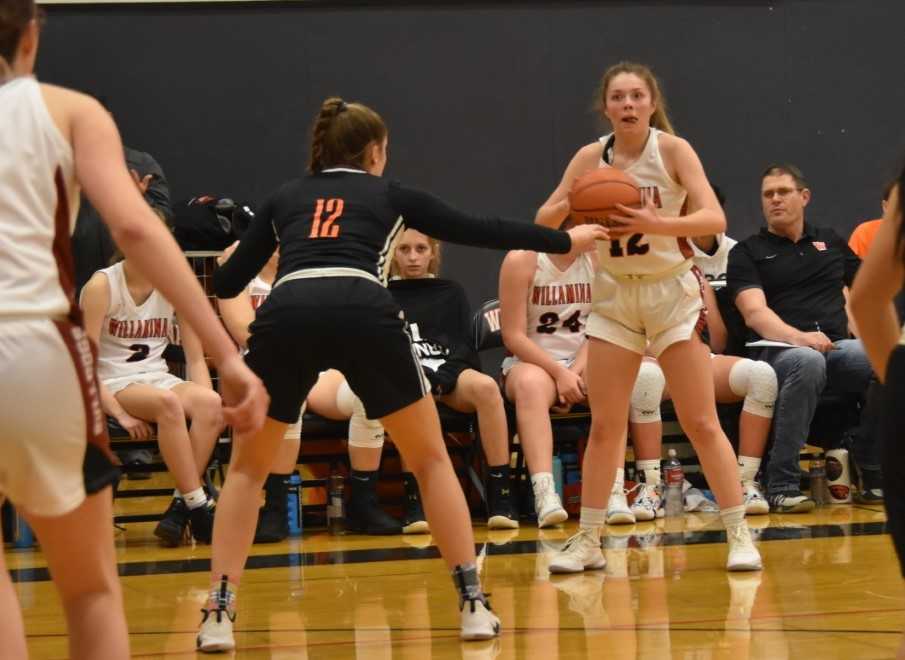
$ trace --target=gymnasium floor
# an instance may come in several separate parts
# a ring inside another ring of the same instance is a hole
[[[721,528],[714,515],[686,515],[684,531],[665,528],[662,521],[612,529],[606,542],[607,571],[551,578],[546,570],[547,553],[567,538],[574,528],[541,532],[527,525],[517,532],[489,532],[479,523],[475,528],[484,582],[505,629],[499,642],[460,644],[452,582],[427,537],[330,536],[314,531],[280,544],[255,546],[239,597],[238,658],[350,658],[370,660],[532,658],[582,658],[781,659],[796,658],[864,660],[894,657],[905,608],[905,594],[889,538],[883,534],[884,515],[879,507],[833,506],[808,515],[773,515],[750,519],[757,528],[766,568],[761,574],[726,574]],[[161,549],[151,535],[152,523],[131,524],[117,539],[134,658],[193,658],[194,633],[207,583],[208,546]],[[66,648],[61,612],[39,551],[7,550],[6,556],[23,605],[33,658],[65,658]],[[119,500],[118,508],[145,505]]]

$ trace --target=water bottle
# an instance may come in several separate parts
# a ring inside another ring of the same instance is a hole
[[[818,453],[811,458],[809,466],[809,476],[811,497],[819,507],[828,504],[830,500],[827,481],[826,464],[823,453]]]
[[[334,474],[329,477],[329,482],[327,508],[327,522],[328,532],[332,535],[336,535],[343,534],[345,530],[344,490],[344,479],[342,475]]]
[[[301,536],[302,532],[301,502],[301,478],[295,471],[289,478],[287,493],[287,514],[289,535],[293,537]]]
[[[684,474],[682,466],[677,457],[675,449],[668,449],[668,457],[663,468],[663,474],[665,490],[665,501],[664,505],[666,517],[681,517],[684,512],[683,494]]]

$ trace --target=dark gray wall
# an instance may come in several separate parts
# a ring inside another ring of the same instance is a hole
[[[589,108],[602,69],[624,57],[651,64],[662,79],[676,129],[695,146],[711,179],[727,192],[730,234],[742,238],[759,226],[758,173],[770,160],[790,160],[802,166],[815,193],[808,218],[848,234],[857,221],[878,215],[880,188],[898,163],[904,144],[900,118],[905,108],[905,87],[902,83],[904,3],[899,0],[789,2],[586,2],[441,4],[376,2],[352,7],[320,3],[229,5],[51,6],[39,63],[40,78],[107,96],[128,144],[153,153],[167,170],[176,199],[211,190],[254,201],[303,168],[309,122],[324,95],[338,94],[368,103],[382,113],[390,127],[391,157],[388,175],[431,190],[463,208],[529,218],[554,187],[574,150],[598,136],[601,127]],[[443,273],[463,282],[474,304],[495,294],[500,253],[448,246]]]

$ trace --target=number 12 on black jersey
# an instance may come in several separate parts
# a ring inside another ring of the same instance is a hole
[[[317,200],[310,233],[308,237],[313,239],[324,238],[337,238],[340,233],[340,225],[334,224],[343,212],[344,204],[344,200],[339,198],[334,198],[324,199],[322,198]],[[325,212],[327,215],[326,219],[322,219]]]

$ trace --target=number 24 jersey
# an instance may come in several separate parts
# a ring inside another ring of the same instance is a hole
[[[528,290],[527,313],[527,333],[529,337],[555,359],[568,361],[574,358],[585,338],[585,330],[591,307],[591,285],[596,271],[589,254],[582,254],[564,271],[557,268],[546,254],[540,252],[537,256],[537,267],[532,285]]]

